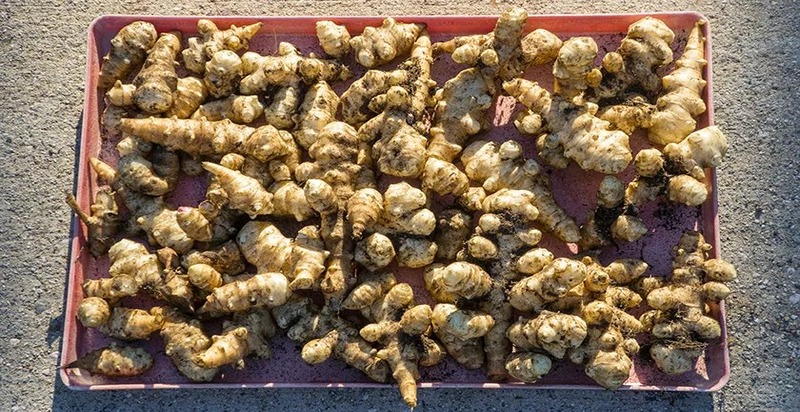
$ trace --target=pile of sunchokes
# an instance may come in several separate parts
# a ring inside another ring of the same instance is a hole
[[[197,22],[198,35],[157,32],[155,25],[138,20],[119,30],[100,66],[98,87],[104,93],[103,141],[116,145],[117,153],[89,159],[100,186],[90,207],[67,193],[67,202],[84,224],[86,251],[103,276],[85,279],[76,315],[81,325],[133,346],[112,345],[90,352],[66,366],[113,377],[142,375],[158,362],[134,341],[154,339],[182,375],[192,382],[211,382],[227,368],[243,368],[249,358],[270,358],[270,341],[280,334],[299,344],[301,360],[313,366],[334,357],[379,382],[395,381],[407,406],[417,406],[417,383],[424,371],[450,357],[467,369],[484,368],[489,380],[534,382],[544,377],[559,358],[582,365],[587,375],[609,390],[621,387],[629,377],[642,341],[658,368],[669,374],[689,372],[707,344],[722,334],[713,306],[731,292],[725,284],[737,275],[732,265],[716,258],[700,232],[686,232],[676,247],[672,275],[663,279],[649,275],[647,262],[622,258],[604,265],[598,257],[609,244],[638,241],[650,232],[638,209],[663,194],[668,202],[697,208],[709,199],[707,169],[720,166],[728,141],[717,126],[697,129],[697,117],[705,110],[703,21],[693,26],[680,58],[671,66],[676,35],[663,21],[648,17],[633,23],[617,49],[601,55],[592,37],[565,38],[529,26],[527,12],[518,6],[502,14],[492,32],[432,41],[424,22],[402,22],[389,18],[357,35],[335,21],[316,22],[320,55],[282,41],[272,56],[249,50],[269,24],[222,27],[204,18]],[[586,175],[601,178],[595,209],[582,222],[569,214],[552,188],[569,189],[552,171],[572,165]],[[492,107],[505,92],[523,108],[513,123],[519,132],[514,138],[492,139]],[[553,87],[526,79],[526,71],[535,64],[552,66]],[[438,85],[436,57],[446,52],[456,64],[452,77]],[[187,205],[185,180],[208,182]],[[643,150],[632,152],[632,140],[641,139]]]

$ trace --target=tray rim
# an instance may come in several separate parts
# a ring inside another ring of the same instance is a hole
[[[89,133],[89,117],[97,91],[88,86],[93,84],[92,62],[99,60],[94,35],[96,28],[107,20],[120,19],[133,21],[141,19],[157,23],[166,23],[178,19],[187,20],[208,19],[230,23],[253,21],[309,22],[324,19],[335,20],[340,23],[374,24],[383,20],[387,16],[361,15],[245,16],[237,15],[205,16],[193,15],[154,15],[110,14],[97,16],[87,28],[86,66],[84,76],[85,92],[80,135],[76,142],[78,164],[74,173],[76,197],[82,208],[91,203],[89,191],[86,184],[82,184],[88,168],[88,154],[84,147],[84,140]],[[389,388],[397,385],[392,383],[353,382],[349,383],[279,382],[251,383],[197,383],[189,382],[173,384],[152,383],[96,384],[87,385],[78,383],[71,378],[64,367],[59,367],[59,379],[69,389],[78,391],[91,390],[195,389],[246,388]],[[527,19],[554,20],[567,18],[578,19],[636,19],[648,16],[659,17],[681,17],[704,21],[705,51],[707,63],[704,69],[704,75],[707,83],[703,93],[707,108],[708,126],[714,125],[713,81],[711,21],[703,14],[696,11],[661,11],[655,12],[571,14],[567,13],[529,15]],[[64,326],[60,351],[60,366],[69,364],[67,346],[74,342],[69,339],[71,330],[76,327],[77,318],[69,315],[76,313],[77,302],[70,298],[76,284],[75,262],[79,260],[81,247],[80,237],[77,233],[82,230],[80,221],[72,212],[67,268],[66,302],[64,308]],[[730,380],[730,355],[727,340],[727,327],[725,301],[720,301],[719,306],[721,334],[722,374],[717,382],[708,387],[681,385],[665,385],[625,384],[617,390],[630,391],[716,392],[724,387]],[[564,390],[606,390],[599,385],[587,384],[529,384],[518,382],[449,383],[445,382],[418,382],[418,388],[454,388]],[[719,228],[717,174],[715,169],[711,169],[708,178],[711,197],[701,207],[704,221],[700,231],[712,237],[712,257],[721,258]],[[399,20],[407,20],[443,22],[449,20],[496,20],[498,15],[403,15],[391,16]]]

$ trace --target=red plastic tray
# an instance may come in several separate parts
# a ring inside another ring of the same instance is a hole
[[[270,360],[250,361],[244,370],[225,369],[213,382],[204,384],[190,383],[178,373],[163,352],[161,339],[156,334],[143,346],[156,355],[154,367],[146,374],[133,378],[113,379],[83,374],[73,368],[60,370],[61,380],[70,388],[81,389],[296,387],[382,387],[336,360],[312,367],[307,365],[299,357],[297,345],[283,337],[273,340],[274,356]],[[98,186],[88,164],[88,157],[98,156],[113,163],[117,160],[113,142],[102,140],[98,117],[104,103],[96,88],[99,63],[109,47],[109,41],[120,28],[134,20],[151,21],[160,32],[177,30],[184,33],[184,40],[195,33],[197,17],[137,16],[101,16],[92,23],[88,32],[86,91],[77,173],[77,198],[80,205],[87,209]],[[605,263],[619,256],[639,258],[651,264],[651,273],[665,275],[670,272],[671,251],[684,229],[700,229],[713,248],[712,257],[719,257],[716,178],[712,170],[708,183],[712,189],[711,198],[699,209],[654,202],[643,208],[640,215],[651,231],[638,242],[608,249],[600,257]],[[677,57],[694,22],[705,17],[693,12],[590,15],[550,15],[529,17],[527,29],[545,28],[564,38],[586,34],[597,41],[600,51],[597,64],[605,53],[616,49],[629,24],[647,15],[662,18],[677,34],[674,48]],[[635,365],[623,390],[715,391],[725,385],[730,373],[724,313],[724,305],[712,307],[713,314],[722,324],[722,338],[710,343],[694,371],[675,376],[667,376],[656,369],[645,352],[633,358]],[[94,260],[86,249],[82,225],[75,218],[69,265],[69,277],[61,364],[66,365],[84,353],[110,342],[96,331],[84,329],[76,319],[76,308],[82,298],[81,283],[86,279],[107,276],[107,259]],[[264,26],[249,49],[265,54],[274,53],[280,41],[290,41],[304,52],[321,52],[314,34],[316,20],[330,19],[347,26],[351,33],[359,33],[366,25],[379,25],[382,19],[377,17],[212,17],[220,27],[263,21]],[[590,389],[602,389],[583,373],[582,368],[567,361],[556,362],[551,373],[535,384],[488,382],[482,371],[468,371],[449,360],[438,366],[421,370],[420,387]],[[580,171],[575,165],[551,173],[556,198],[580,224],[595,205],[595,194],[602,175]],[[401,21],[425,22],[434,42],[459,35],[490,32],[496,21],[496,16],[412,16],[397,18]],[[532,140],[517,133],[511,120],[516,110],[514,100],[502,96],[494,109],[494,128],[477,138],[501,141],[514,138],[524,144],[529,158],[535,155]],[[698,120],[699,128],[713,124],[710,32],[708,22],[704,27],[706,40],[705,53],[708,62],[704,74],[708,83],[703,95],[708,109]],[[187,182],[167,198],[175,205],[196,205],[204,192],[197,180]],[[440,86],[460,69],[446,55],[434,64],[435,79]],[[539,82],[550,89],[553,79],[548,66],[532,68],[525,77]],[[541,243],[558,255],[567,256],[576,250],[548,238]],[[419,282],[419,273],[401,273],[402,279],[414,285],[420,302],[427,300]],[[630,139],[634,153],[647,146],[645,137],[637,133]],[[627,181],[633,177],[630,166],[621,177]],[[340,92],[348,85],[339,83],[335,88]],[[133,301],[132,305],[149,303]]]

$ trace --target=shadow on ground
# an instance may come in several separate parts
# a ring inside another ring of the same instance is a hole
[[[167,410],[238,411],[259,410],[269,410],[281,405],[281,412],[296,411],[399,411],[408,410],[400,398],[396,388],[374,389],[240,389],[215,390],[211,389],[182,390],[98,391],[74,391],[67,388],[57,379],[55,384],[52,411],[74,411],[86,404],[94,405],[99,410],[132,411]],[[509,411],[521,409],[528,411],[553,411],[558,410],[591,411],[635,410],[660,411],[682,410],[703,411],[713,411],[713,397],[711,393],[578,391],[568,390],[546,391],[525,389],[504,391],[488,389],[479,390],[471,389],[424,389],[419,392],[420,404],[414,411]]]

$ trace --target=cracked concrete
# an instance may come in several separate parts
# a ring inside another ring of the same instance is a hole
[[[127,5],[120,1],[2,1],[0,8],[0,115],[0,320],[0,410],[248,410],[252,409],[303,410],[404,410],[395,389],[170,390],[123,392],[80,392],[67,390],[57,378],[56,369],[63,322],[63,304],[70,215],[62,200],[62,190],[72,187],[77,123],[82,110],[86,28],[95,17],[104,14],[256,15],[497,14],[511,4],[502,1],[414,2],[366,0],[352,4],[343,1],[207,2],[145,1]],[[717,123],[726,130],[731,146],[726,163],[718,170],[722,255],[737,265],[741,277],[731,286],[735,293],[728,299],[732,373],[730,383],[716,394],[639,392],[579,391],[421,390],[421,410],[663,410],[797,410],[800,406],[798,362],[800,355],[800,231],[797,210],[800,200],[800,157],[796,148],[800,133],[793,106],[800,98],[796,84],[800,76],[800,4],[796,1],[749,2],[742,0],[708,1],[581,1],[560,0],[525,4],[529,13],[593,13],[697,10],[711,19],[714,51],[714,94]]]

